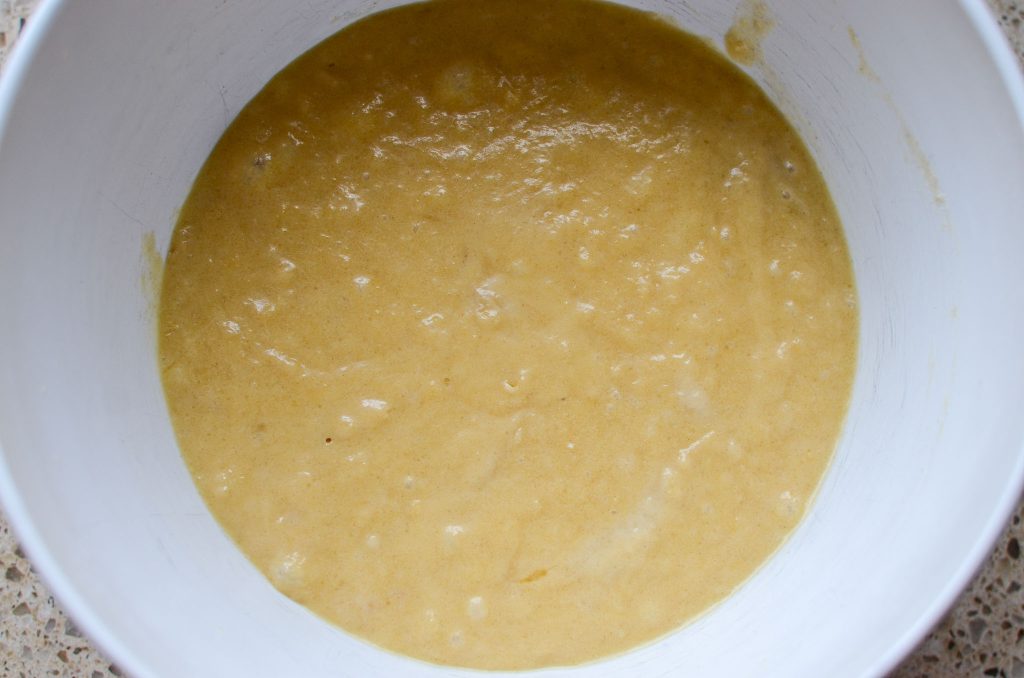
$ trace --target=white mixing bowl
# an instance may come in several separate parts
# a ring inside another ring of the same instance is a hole
[[[380,651],[328,625],[275,591],[235,548],[205,509],[179,456],[165,406],[155,356],[154,304],[144,243],[151,233],[162,252],[193,178],[227,123],[274,73],[303,51],[359,16],[397,3],[390,0],[67,2],[44,2],[15,53],[0,92],[0,353],[0,489],[8,515],[43,577],[82,628],[133,676],[452,676],[472,673],[426,665]],[[981,0],[779,0],[771,9],[776,24],[763,41],[764,63],[751,70],[804,135],[832,189],[854,259],[862,312],[859,365],[849,418],[813,509],[781,551],[730,599],[682,630],[634,652],[589,666],[545,672],[545,676],[838,676],[882,673],[893,666],[937,621],[987,552],[1021,491],[1024,430],[1024,202],[1024,88],[1014,60]],[[739,8],[733,0],[636,1],[719,43]]]

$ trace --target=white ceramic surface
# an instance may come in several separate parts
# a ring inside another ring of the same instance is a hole
[[[226,124],[267,79],[294,57],[356,17],[397,2],[324,0],[215,3],[204,1],[67,0],[45,4],[24,36],[0,88],[0,198],[11,207],[0,227],[0,492],[12,522],[45,579],[78,622],[119,665],[133,676],[343,676],[464,675],[385,654],[330,627],[279,594],[241,556],[207,513],[178,455],[160,389],[143,241],[148,232],[165,248],[190,182]],[[621,675],[833,676],[879,674],[894,665],[936,621],[985,554],[1021,490],[1024,396],[1024,237],[1017,200],[1024,185],[1024,89],[1012,56],[980,0],[780,0],[771,4],[776,26],[764,40],[765,63],[751,70],[805,135],[833,191],[855,260],[862,314],[860,361],[851,411],[836,457],[810,515],[783,549],[738,593],[690,626],[648,647],[592,666],[544,672],[546,676]],[[676,18],[683,26],[720,42],[737,5],[715,0],[651,0],[635,3]]]

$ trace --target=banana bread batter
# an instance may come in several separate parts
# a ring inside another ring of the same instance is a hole
[[[438,0],[382,12],[348,27],[287,66],[241,113],[214,149],[184,205],[167,259],[160,314],[160,356],[166,394],[182,453],[208,506],[240,548],[279,590],[333,623],[379,646],[432,662],[489,669],[517,669],[588,662],[665,635],[732,592],[771,555],[799,521],[829,461],[845,414],[854,368],[858,318],[851,266],[839,221],[822,178],[799,137],[753,82],[703,42],[646,13],[585,0]]]

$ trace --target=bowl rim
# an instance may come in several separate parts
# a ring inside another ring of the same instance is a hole
[[[887,675],[912,653],[933,629],[951,610],[992,553],[998,539],[1005,529],[1018,504],[1024,497],[1024,440],[1018,443],[1017,459],[1012,472],[1009,476],[986,524],[978,534],[973,545],[964,553],[959,567],[942,588],[931,604],[905,631],[902,637],[894,640],[885,654],[876,659],[870,673],[877,676]],[[1018,58],[998,23],[994,11],[982,0],[957,0],[974,31],[981,40],[992,63],[998,73],[1015,111],[1020,133],[1024,136],[1024,59]]]
[[[101,615],[95,612],[73,586],[39,530],[13,477],[6,452],[0,437],[0,504],[18,541],[30,559],[43,583],[59,602],[62,608],[106,659],[134,678],[156,678],[157,674],[146,660],[119,639]],[[969,549],[964,553],[959,567],[938,593],[932,603],[900,636],[891,641],[888,650],[869,665],[869,675],[885,675],[897,667],[923,640],[952,607],[987,559],[1024,493],[1024,441],[1020,442],[1014,470],[1007,478],[989,519]],[[11,51],[0,80],[0,156],[3,151],[13,108],[33,62],[46,41],[67,0],[41,0]],[[979,37],[1014,107],[1022,135],[1024,131],[1024,62],[1017,58],[986,0],[955,0],[963,10],[973,30]]]
[[[13,477],[3,441],[0,436],[0,502],[13,532],[46,588],[50,591],[61,607],[106,659],[134,678],[158,678],[145,660],[120,640],[101,616],[93,610],[72,584],[40,532]],[[13,108],[31,67],[65,5],[65,0],[42,0],[12,48],[0,79],[0,156],[4,153]]]

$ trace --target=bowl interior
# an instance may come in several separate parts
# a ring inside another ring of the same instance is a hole
[[[0,93],[0,198],[9,208],[0,231],[0,353],[6,361],[0,376],[0,489],[9,515],[44,577],[87,632],[131,675],[395,676],[417,671],[462,675],[381,652],[329,626],[273,590],[221,532],[200,499],[178,454],[163,399],[155,355],[154,249],[163,253],[192,179],[227,123],[273,74],[300,53],[361,15],[396,4],[391,0],[218,3],[183,0],[171,3],[44,3],[19,49]],[[981,2],[934,0],[923,14],[914,3],[791,1],[772,6],[773,27],[762,40],[763,58],[749,70],[802,132],[832,189],[854,259],[862,316],[858,373],[845,431],[813,508],[791,539],[739,592],[684,629],[648,646],[597,665],[553,671],[548,675],[714,674],[847,675],[884,672],[928,630],[982,558],[1020,491],[1022,419],[1015,411],[1024,400],[1024,270],[1016,257],[1024,248],[1017,197],[1024,182],[1024,87]],[[718,44],[735,17],[753,7],[716,0],[649,0],[630,3],[659,12]]]

